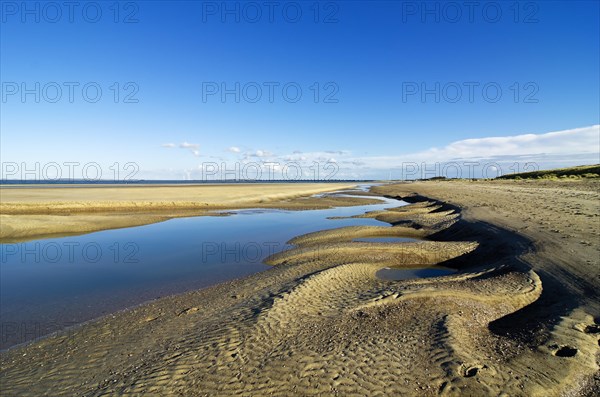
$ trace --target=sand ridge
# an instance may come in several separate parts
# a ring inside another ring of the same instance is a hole
[[[296,247],[267,259],[272,270],[203,290],[166,298],[126,311],[2,354],[0,368],[3,392],[7,395],[282,395],[474,395],[556,396],[583,393],[597,369],[599,327],[587,306],[566,310],[564,315],[551,318],[534,339],[521,336],[513,329],[520,316],[544,297],[544,280],[521,259],[530,249],[523,238],[491,224],[464,222],[456,206],[412,196],[413,205],[389,210],[400,213],[408,223],[382,228],[392,235],[402,234],[409,223],[426,240],[415,243],[351,243],[347,239],[372,235],[373,227],[365,227],[363,236],[356,228],[347,234],[335,229],[295,238]],[[461,270],[457,274],[436,278],[396,281],[379,280],[374,274],[381,267],[441,263]],[[407,187],[389,187],[388,194]]]

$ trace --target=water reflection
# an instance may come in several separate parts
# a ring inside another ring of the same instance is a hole
[[[285,242],[296,236],[315,231],[345,226],[368,225],[390,226],[386,223],[368,218],[327,219],[331,217],[345,217],[407,204],[398,200],[382,198],[383,202],[379,204],[306,211],[291,211],[263,209],[233,211],[231,216],[210,216],[174,219],[160,223],[123,229],[109,230],[78,236],[47,239],[15,244],[0,244],[0,320],[1,330],[0,349],[35,338],[66,325],[78,323],[162,296],[208,286],[268,269],[261,261],[269,255],[290,248]]]

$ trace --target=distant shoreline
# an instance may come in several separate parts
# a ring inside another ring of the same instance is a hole
[[[0,180],[0,188],[7,187],[16,187],[33,186],[40,187],[44,186],[61,187],[73,187],[84,186],[88,187],[117,186],[159,186],[163,185],[168,186],[184,186],[188,185],[193,186],[199,185],[246,184],[285,184],[308,183],[312,184],[323,183],[367,183],[376,182],[376,180],[354,180],[350,179],[346,180],[342,179],[330,180],[313,180],[309,179],[303,180],[228,180],[135,180],[120,181],[104,180],[87,180],[80,179],[76,180],[58,180],[54,181],[48,180]]]

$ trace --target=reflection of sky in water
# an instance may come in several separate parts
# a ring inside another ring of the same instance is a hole
[[[327,219],[331,217],[349,216],[406,204],[397,200],[385,199],[382,204],[307,211],[264,210],[260,209],[233,211],[234,215],[228,216],[181,218],[155,224],[129,228],[103,231],[79,236],[47,239],[15,244],[0,244],[0,314],[2,322],[80,322],[161,296],[207,286],[247,275],[270,268],[261,261],[270,254],[290,248],[285,242],[296,236],[320,230],[355,225],[371,225],[388,226],[388,224],[369,218],[347,219]],[[3,348],[10,342],[2,341]]]

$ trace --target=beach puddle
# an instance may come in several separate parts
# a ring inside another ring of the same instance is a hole
[[[260,208],[224,211],[230,216],[208,216],[172,219],[164,222],[135,227],[102,231],[77,236],[43,239],[14,244],[0,244],[0,317],[5,324],[16,324],[13,328],[1,330],[0,349],[51,333],[68,325],[73,325],[162,296],[198,289],[266,270],[272,267],[262,263],[267,256],[292,248],[287,242],[297,236],[317,231],[348,226],[390,226],[383,222],[368,218],[351,218],[351,216],[408,204],[399,200],[374,196],[382,203],[316,210],[294,211]],[[14,328],[23,323],[23,329]],[[343,217],[343,219],[328,219],[332,217]]]
[[[398,243],[417,242],[421,240],[415,238],[401,237],[366,237],[364,238],[358,238],[351,240],[354,242],[367,242],[388,243]]]
[[[412,279],[436,277],[444,276],[452,274],[456,272],[456,270],[450,268],[438,266],[433,266],[431,267],[396,268],[389,268],[387,267],[379,270],[375,273],[377,278],[389,281],[395,281]]]

